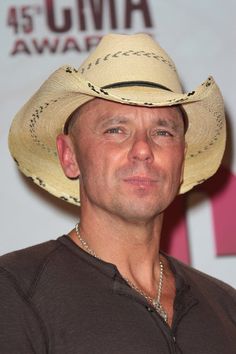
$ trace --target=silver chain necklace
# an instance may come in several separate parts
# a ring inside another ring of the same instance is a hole
[[[156,298],[153,298],[148,295],[128,279],[124,277],[123,278],[129,285],[132,288],[145,298],[149,303],[151,303],[154,308],[159,315],[163,318],[166,323],[168,322],[168,317],[166,312],[160,302],[163,284],[164,266],[163,262],[160,259],[159,265],[160,263],[160,273],[157,294]],[[79,229],[79,224],[78,222],[75,226],[76,233],[77,237],[85,251],[87,252],[94,257],[100,260],[102,259],[90,248],[88,244],[81,236]]]

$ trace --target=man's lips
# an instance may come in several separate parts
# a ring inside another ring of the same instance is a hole
[[[158,180],[149,177],[141,176],[130,176],[132,177],[127,177],[123,180],[126,182],[130,184],[131,184],[139,186],[150,186],[156,183],[157,181]]]

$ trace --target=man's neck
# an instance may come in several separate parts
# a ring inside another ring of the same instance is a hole
[[[128,279],[147,292],[151,295],[156,294],[156,287],[158,282],[160,269],[159,264],[159,251],[160,239],[163,216],[162,214],[145,222],[126,220],[104,212],[96,210],[96,213],[87,213],[82,210],[80,228],[80,235],[85,240],[89,247],[98,257],[107,262],[115,264],[123,277]],[[83,247],[74,229],[69,235],[78,246]]]
[[[160,275],[160,258],[164,265],[163,284],[161,296],[161,303],[168,315],[168,324],[171,325],[173,316],[173,306],[175,294],[175,280],[172,272],[169,267],[167,259],[160,255],[159,251],[163,214],[159,215],[148,222],[145,223],[123,220],[111,215],[105,216],[98,212],[94,214],[87,214],[82,211],[79,229],[81,236],[86,242],[89,248],[100,258],[105,261],[116,265],[122,277],[127,279],[133,283],[133,284],[152,298],[156,298],[158,290]],[[79,247],[84,248],[77,235],[75,229],[68,234]]]

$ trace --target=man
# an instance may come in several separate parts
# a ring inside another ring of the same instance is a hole
[[[231,287],[191,268],[161,252],[160,247],[163,212],[178,193],[186,192],[209,177],[217,170],[223,154],[225,142],[225,123],[222,97],[213,79],[209,78],[193,92],[183,94],[173,62],[152,38],[144,34],[130,35],[109,35],[104,37],[96,49],[78,70],[65,65],[52,75],[15,117],[10,131],[9,144],[11,152],[21,171],[42,187],[54,195],[74,204],[81,204],[81,221],[69,234],[58,239],[1,257],[0,297],[1,303],[0,347],[2,353],[181,353],[232,354],[236,352],[236,293]]]

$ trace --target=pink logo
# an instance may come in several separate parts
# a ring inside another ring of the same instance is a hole
[[[205,193],[210,200],[212,213],[212,220],[214,232],[216,255],[219,256],[236,255],[236,239],[235,235],[236,231],[236,176],[232,174],[230,170],[222,166],[214,176],[204,183],[195,188],[194,192],[200,191],[201,193]],[[162,243],[162,249],[186,263],[190,263],[189,247],[188,242],[188,235],[186,223],[186,202],[188,197],[188,193],[185,195],[177,197],[173,204],[169,208],[165,216]]]

